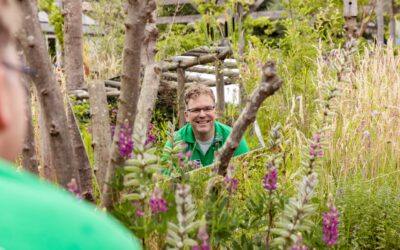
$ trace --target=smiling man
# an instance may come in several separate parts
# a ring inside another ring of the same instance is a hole
[[[187,146],[184,152],[191,151],[192,153],[189,160],[199,162],[204,166],[212,164],[214,160],[215,152],[222,147],[231,132],[232,128],[217,121],[217,112],[215,108],[215,96],[210,88],[201,84],[197,84],[190,87],[186,90],[184,99],[186,104],[185,117],[187,124],[177,131],[174,138],[183,140]],[[233,155],[236,156],[246,153],[249,151],[247,144],[243,137],[239,146]],[[168,141],[165,147],[171,147]]]

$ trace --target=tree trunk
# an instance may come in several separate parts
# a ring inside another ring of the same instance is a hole
[[[111,142],[110,123],[107,100],[105,91],[105,87],[103,81],[90,81],[88,84],[89,95],[90,101],[90,110],[92,125],[92,144],[94,156],[94,168],[100,193],[102,193],[102,189],[104,185],[105,178],[107,169],[107,163],[109,158]]]
[[[65,60],[65,70],[66,84],[68,91],[79,89],[84,86],[84,78],[83,55],[83,39],[82,16],[82,0],[64,0],[64,38]]]
[[[127,16],[127,20],[125,24],[126,30],[123,54],[123,66],[121,88],[120,103],[117,118],[117,122],[111,148],[110,156],[102,197],[102,201],[101,205],[108,208],[111,208],[113,200],[113,192],[110,185],[112,180],[114,177],[115,169],[123,164],[124,158],[120,155],[118,145],[119,133],[121,125],[126,121],[129,127],[133,127],[137,108],[137,103],[139,94],[141,62],[141,49],[144,37],[144,32],[146,24],[151,17],[151,13],[155,10],[156,4],[154,0],[129,0],[127,8],[128,12]]]
[[[224,76],[222,72],[223,68],[222,70],[223,65],[221,61],[216,61],[215,65],[216,73],[216,83],[217,101],[217,105],[218,115],[221,119],[224,115],[225,107],[225,103],[224,84]]]
[[[56,81],[55,77],[52,70],[51,60],[46,48],[45,39],[43,35],[37,15],[36,2],[27,0],[18,1],[24,17],[25,22],[18,37],[24,51],[26,59],[30,66],[36,70],[32,79],[36,87],[41,108],[42,108],[46,129],[47,136],[49,136],[50,148],[51,152],[42,152],[51,155],[53,165],[56,173],[57,181],[61,186],[66,187],[68,183],[73,177],[74,170],[72,162],[73,156],[73,150],[71,144],[71,139],[69,134],[63,100],[60,88]]]
[[[29,79],[24,78],[24,83],[26,90],[27,100],[26,104],[27,122],[28,122],[27,127],[27,133],[25,138],[24,143],[22,154],[22,158],[23,168],[37,175],[39,174],[38,167],[38,161],[36,155],[36,153],[34,131],[33,119],[32,115],[31,84]]]
[[[137,143],[144,145],[149,124],[151,120],[151,116],[154,109],[155,103],[157,96],[160,83],[160,71],[159,67],[155,62],[156,45],[156,41],[158,34],[155,17],[156,15],[155,11],[152,13],[153,17],[149,22],[146,28],[146,34],[144,42],[142,48],[142,65],[145,65],[144,77],[141,89],[138,105],[138,109],[134,130],[134,137]]]
[[[78,180],[81,194],[84,199],[90,201],[94,201],[93,190],[92,186],[93,184],[92,175],[93,177],[90,161],[82,138],[78,123],[75,116],[73,112],[72,106],[68,98],[67,103],[67,110],[69,130],[71,135],[74,157],[73,159],[74,163],[74,167],[77,171]]]
[[[185,90],[185,81],[186,83],[185,74],[185,70],[180,67],[178,67],[177,70],[177,84],[178,82],[177,91],[178,114],[179,124],[179,128],[182,128],[185,124],[185,118],[184,114],[185,108],[184,94]]]
[[[263,75],[262,80],[260,84],[253,92],[249,99],[249,101],[237,120],[234,125],[232,131],[227,140],[223,146],[217,153],[215,161],[218,168],[217,170],[219,175],[225,175],[227,168],[232,157],[234,152],[238,147],[247,127],[256,119],[256,114],[262,103],[266,98],[274,94],[280,88],[282,84],[282,80],[277,76],[275,67],[275,63],[271,62],[267,62],[263,67]]]
[[[65,69],[66,85],[68,92],[74,90],[82,88],[84,85],[83,49],[82,10],[82,4],[81,0],[64,0],[64,11],[65,15],[64,24],[64,38],[65,60]],[[75,118],[69,98],[67,101],[68,105],[67,112],[70,132],[71,136],[74,155],[73,159],[74,163],[74,167],[77,171],[79,178],[78,182],[80,187],[81,193],[90,200],[93,198],[92,189],[92,170],[88,156],[80,133],[79,126]]]
[[[384,43],[384,26],[383,7],[383,0],[377,0],[376,5],[377,26],[377,44],[379,45],[383,45]]]

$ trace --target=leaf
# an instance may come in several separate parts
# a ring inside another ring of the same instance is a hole
[[[145,172],[148,173],[152,174],[153,173],[160,171],[160,167],[157,165],[151,165],[153,166],[148,166],[145,168]]]
[[[126,161],[125,160],[125,165],[128,166],[141,166],[142,164],[143,163],[139,160],[135,159],[130,159]]]
[[[124,182],[124,185],[125,187],[130,186],[139,186],[140,184],[139,180],[135,179],[134,179]]]
[[[196,241],[192,239],[188,238],[189,239],[185,239],[183,242],[184,246],[186,246],[193,247],[198,245],[197,241]]]
[[[126,194],[122,196],[122,199],[125,200],[140,200],[144,198],[144,197],[141,196],[143,195],[133,193],[131,194]]]
[[[143,172],[142,171],[139,167],[131,166],[127,167],[124,167],[124,170],[128,172],[139,173]]]
[[[170,229],[168,229],[167,234],[168,236],[166,237],[170,237],[174,242],[179,241],[181,240],[178,234],[174,230]]]
[[[272,233],[273,231],[273,233],[284,237],[288,237],[289,236],[289,232],[283,229],[275,228],[271,230]]]
[[[200,221],[198,221],[190,223],[187,227],[186,225],[185,232],[189,233],[187,232],[191,232],[196,229],[200,226]]]

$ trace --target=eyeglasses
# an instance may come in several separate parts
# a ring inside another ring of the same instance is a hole
[[[202,107],[187,109],[188,113],[189,112],[197,114],[201,113],[202,110],[205,113],[209,113],[214,110],[215,106],[204,106],[206,107]]]
[[[18,72],[26,75],[31,76],[35,74],[35,70],[29,67],[21,65],[14,65],[10,63],[2,61],[0,61],[0,65],[3,65],[6,69]]]

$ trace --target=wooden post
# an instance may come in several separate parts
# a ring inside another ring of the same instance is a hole
[[[377,26],[377,44],[379,45],[383,45],[384,43],[384,26],[383,7],[383,0],[377,0],[376,4],[376,8]]]
[[[224,116],[225,106],[224,84],[223,65],[221,61],[219,60],[218,60],[215,63],[216,82],[217,102],[217,107],[218,115],[221,119]]]
[[[343,15],[345,20],[345,24],[344,28],[346,32],[346,37],[347,41],[351,40],[352,39],[356,39],[358,35],[358,30],[356,17],[358,12],[357,7],[357,0],[343,0]]]
[[[185,109],[184,92],[185,83],[186,81],[185,76],[185,72],[183,68],[179,67],[177,69],[177,79],[178,85],[177,89],[178,107],[179,129],[185,125],[185,120],[184,113]]]
[[[395,5],[394,0],[390,0],[389,15],[390,13],[390,34],[389,39],[393,44],[394,46],[396,43],[396,21],[395,17],[394,12]]]

